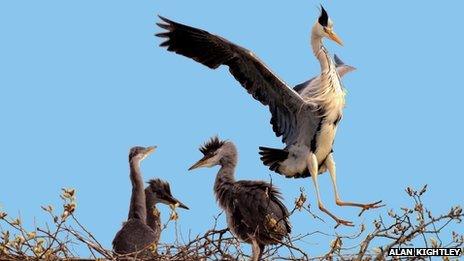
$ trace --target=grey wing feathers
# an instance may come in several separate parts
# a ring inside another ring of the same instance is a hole
[[[301,93],[305,88],[306,87],[315,79],[318,77],[313,77],[313,78],[295,86],[293,89],[300,94],[301,94]]]
[[[272,115],[271,122],[274,131],[278,137],[282,136],[283,142],[294,139],[294,136],[297,129],[297,115],[302,106],[306,105],[303,99],[291,88],[282,81],[273,73],[256,57],[249,51],[219,36],[213,35],[203,30],[177,23],[162,17],[159,18],[165,23],[158,23],[159,26],[167,31],[157,34],[157,36],[167,39],[159,45],[167,48],[167,50],[186,56],[213,69],[217,68],[221,65],[227,65],[230,72],[235,78],[253,97],[264,105],[268,105]]]
[[[336,66],[340,66],[345,64],[344,63],[335,53],[334,56],[334,61]]]
[[[300,94],[307,86],[309,86],[312,81],[318,77],[319,76],[316,76],[312,78],[311,79],[297,85],[293,88],[294,90]],[[334,59],[336,67],[337,67],[341,66],[345,64],[335,53],[334,55]]]
[[[281,240],[282,237],[291,232],[291,227],[288,220],[289,212],[282,202],[282,198],[278,190],[269,184],[269,183],[257,181],[240,181],[236,183],[236,203],[234,213],[236,213],[242,217],[242,222],[253,229],[257,228],[261,233],[270,235],[268,241]],[[277,223],[276,227],[271,228],[266,226],[270,218],[274,219]]]
[[[342,77],[349,72],[350,72],[356,69],[355,67],[348,65],[346,65],[335,53],[334,57],[334,61],[338,72],[340,77]],[[320,78],[320,75],[317,76],[312,78],[311,79],[297,85],[293,88],[294,90],[304,97],[305,95],[305,88],[314,87],[310,84],[315,84],[319,82],[312,82],[315,80]]]
[[[221,42],[227,43],[227,40],[221,39],[217,36],[212,35],[206,31],[178,23],[175,22],[160,16],[160,19],[165,23],[157,23],[158,26],[168,31],[156,34],[159,37],[166,38],[168,39],[160,44],[161,47],[167,47],[167,50],[186,56],[213,69],[218,67],[233,58],[234,54],[230,49],[229,44],[222,44]]]
[[[119,254],[126,254],[135,252],[143,249],[159,239],[159,235],[156,235],[154,231],[148,227],[145,223],[139,219],[129,219],[117,233],[112,243],[114,251]]]

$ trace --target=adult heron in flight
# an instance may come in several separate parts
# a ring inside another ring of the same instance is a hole
[[[128,254],[137,252],[143,250],[149,246],[158,243],[161,232],[161,224],[159,212],[156,207],[157,202],[169,205],[175,205],[182,208],[188,209],[189,208],[172,196],[168,183],[159,179],[153,179],[148,182],[150,184],[144,189],[143,178],[140,169],[140,163],[150,154],[154,151],[156,147],[141,147],[137,146],[132,148],[129,153],[130,177],[132,185],[132,192],[129,210],[128,219],[117,233],[112,243],[114,251],[119,254]],[[150,256],[150,251],[143,251],[140,256]]]
[[[211,34],[206,31],[185,25],[160,17],[163,22],[157,24],[166,31],[156,35],[167,39],[159,45],[170,51],[186,56],[213,69],[223,65],[228,66],[230,72],[253,97],[264,105],[268,106],[272,116],[270,122],[276,135],[282,136],[282,140],[287,146],[283,149],[276,149],[260,147],[261,160],[272,170],[287,177],[299,178],[311,176],[315,187],[319,209],[333,218],[339,224],[353,226],[352,222],[338,218],[324,207],[319,191],[318,180],[318,175],[328,170],[332,180],[336,204],[340,206],[355,206],[364,210],[379,207],[380,201],[369,204],[363,204],[345,201],[341,200],[337,189],[335,163],[332,149],[338,124],[342,118],[342,114],[345,103],[345,91],[336,68],[335,63],[324,46],[323,39],[327,38],[341,45],[342,41],[334,31],[332,21],[325,10],[321,5],[321,14],[312,28],[311,35],[311,46],[314,54],[320,63],[321,71],[317,81],[311,81],[300,89],[306,89],[301,95],[284,82],[250,51],[219,36]]]
[[[222,141],[215,137],[204,144],[200,150],[204,156],[188,170],[203,167],[212,167],[217,165],[221,166],[217,174],[214,186],[215,195],[220,207],[224,209],[227,219],[229,229],[240,239],[248,243],[252,244],[253,255],[251,260],[256,261],[261,258],[265,245],[278,243],[292,230],[288,218],[289,212],[281,201],[281,196],[277,189],[273,185],[263,181],[258,181],[244,180],[236,181],[234,176],[237,163],[238,153],[235,145],[229,141]]]

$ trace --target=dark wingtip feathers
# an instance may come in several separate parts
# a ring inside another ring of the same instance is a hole
[[[233,59],[236,52],[235,48],[237,48],[235,45],[226,40],[221,37],[213,35],[204,30],[186,25],[181,23],[175,22],[160,16],[161,22],[157,24],[159,27],[165,29],[158,37],[160,37],[165,41],[160,44],[161,47],[166,47],[168,51],[179,54],[194,60],[212,69],[216,69],[221,65],[227,65]]]
[[[159,44],[161,45],[158,46],[163,47],[168,47],[169,45],[169,40],[170,34],[172,31],[174,22],[160,15],[158,15],[162,22],[160,22],[156,23],[157,26],[163,29],[167,30],[167,32],[156,33],[155,36],[162,38],[167,38],[167,40]]]
[[[168,23],[172,23],[172,21],[160,15],[157,16],[164,22],[170,24]]]
[[[160,23],[156,23],[157,26],[163,29],[169,30],[170,29],[170,25],[168,24]]]
[[[169,33],[167,32],[164,32],[160,33],[156,33],[155,36],[163,38],[165,38],[169,37]]]
[[[225,142],[226,141],[222,141],[216,136],[212,137],[212,138],[199,148],[200,152],[202,152],[204,156],[210,155],[213,153],[222,146]]]
[[[320,5],[321,9],[321,13],[319,18],[318,19],[319,24],[320,24],[325,27],[326,26],[328,25],[328,18],[329,18],[327,13],[323,6],[321,5],[323,4]]]

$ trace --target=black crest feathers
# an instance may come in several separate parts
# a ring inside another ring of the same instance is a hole
[[[225,142],[220,140],[219,139],[216,135],[215,137],[213,137],[202,146],[201,146],[199,150],[203,153],[204,156],[210,155],[213,153],[222,146]]]
[[[329,18],[327,13],[323,6],[321,4],[321,14],[319,18],[318,19],[319,24],[320,24],[325,27],[328,25],[328,20]]]
[[[152,179],[147,182],[149,185],[152,191],[162,191],[170,195],[171,194],[169,182],[168,184],[167,182],[157,178],[158,179]]]

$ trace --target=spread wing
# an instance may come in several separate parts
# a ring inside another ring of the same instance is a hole
[[[264,105],[267,105],[272,115],[271,122],[274,131],[278,137],[282,135],[282,141],[287,143],[295,140],[297,135],[299,114],[303,112],[310,115],[300,115],[300,117],[313,117],[307,109],[309,105],[304,102],[300,95],[281,80],[262,62],[250,51],[231,42],[219,36],[211,34],[206,31],[188,26],[160,17],[164,23],[158,23],[159,26],[167,31],[157,34],[157,36],[167,39],[159,45],[167,48],[167,50],[177,53],[192,59],[212,69],[218,68],[221,64],[229,67],[229,71],[235,78],[253,97]]]

